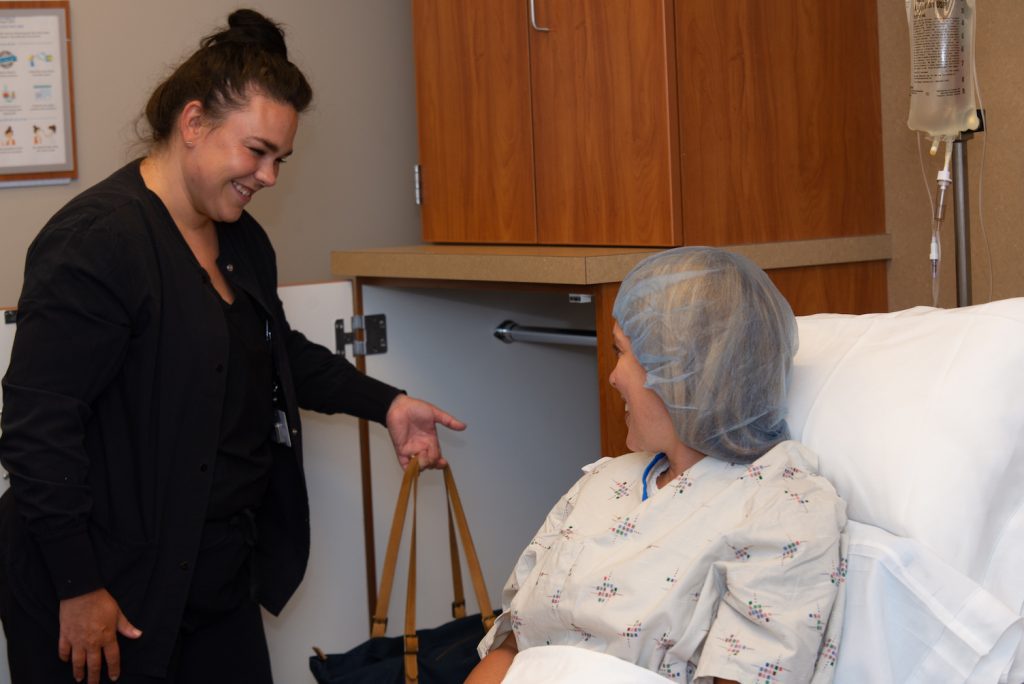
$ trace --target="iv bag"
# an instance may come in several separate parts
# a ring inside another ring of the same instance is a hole
[[[973,63],[974,59],[974,0],[905,0],[911,44],[911,73],[909,127],[927,134],[934,139],[953,139],[962,132],[976,129],[979,124],[974,93]]]

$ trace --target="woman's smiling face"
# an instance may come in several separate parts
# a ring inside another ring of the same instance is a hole
[[[626,405],[627,447],[633,451],[666,452],[679,443],[672,420],[661,398],[653,391],[645,386],[647,373],[634,355],[629,341],[617,323],[613,327],[613,338],[618,361],[609,377],[609,382],[622,396]]]
[[[276,101],[259,94],[253,94],[245,108],[229,112],[220,122],[205,122],[200,115],[190,130],[185,181],[187,193],[193,208],[200,214],[218,222],[236,222],[255,192],[276,183],[280,165],[291,154],[299,116],[291,105]]]

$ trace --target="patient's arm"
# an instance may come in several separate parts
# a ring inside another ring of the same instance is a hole
[[[518,647],[514,633],[509,633],[504,642],[497,648],[492,650],[473,670],[465,681],[465,684],[496,684],[501,682],[510,667],[515,656],[518,652]]]

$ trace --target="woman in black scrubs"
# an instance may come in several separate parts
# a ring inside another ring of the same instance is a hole
[[[14,684],[71,681],[270,683],[271,676],[259,605],[277,614],[300,582],[308,557],[309,525],[298,408],[347,413],[386,424],[403,467],[413,457],[427,467],[443,465],[434,424],[460,430],[465,425],[437,408],[358,372],[352,365],[289,328],[278,297],[275,254],[261,226],[244,210],[254,193],[272,186],[292,148],[299,115],[311,103],[312,88],[289,60],[281,28],[253,10],[239,10],[152,94],[145,113],[151,132],[151,151],[72,200],[49,221],[29,249],[10,368],[3,381],[4,403],[0,459],[11,476],[11,488],[0,501],[0,603]]]

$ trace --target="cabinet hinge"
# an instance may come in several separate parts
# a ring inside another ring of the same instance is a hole
[[[421,164],[414,164],[414,190],[415,202],[417,206],[422,206],[422,193],[421,170]]]
[[[387,338],[386,317],[385,313],[372,315],[351,317],[351,332],[346,332],[344,319],[339,319],[335,321],[336,347],[335,354],[345,356],[345,347],[351,344],[353,356],[362,356],[387,353]],[[356,334],[359,330],[363,332],[362,339],[356,339]]]

